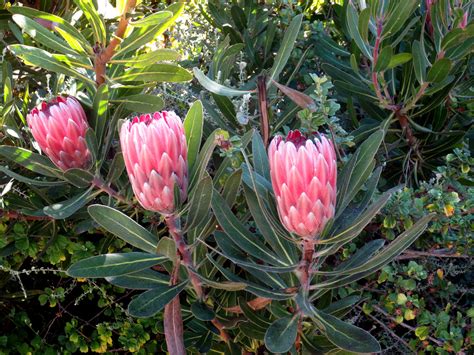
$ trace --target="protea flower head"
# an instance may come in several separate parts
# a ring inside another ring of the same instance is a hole
[[[333,217],[335,212],[337,167],[335,150],[332,142],[322,135],[313,139],[308,139],[297,130],[290,131],[285,141],[280,135],[276,137],[271,141],[268,151],[272,184],[276,198],[280,220],[287,230],[303,238],[315,238],[322,231],[328,220]]]
[[[43,152],[48,156],[57,167],[64,171],[71,168],[80,168],[85,169],[89,167],[91,160],[91,155],[88,149],[85,138],[86,132],[89,127],[85,113],[80,103],[73,97],[67,97],[59,96],[49,102],[43,102],[40,106],[33,109],[27,116],[28,125],[34,138]]]
[[[164,215],[170,215],[175,211],[174,196],[175,184],[179,188],[181,201],[185,201],[187,194],[188,175],[187,164],[187,145],[183,125],[179,117],[173,112],[164,111],[139,116],[125,122],[122,126],[120,132],[120,139],[122,151],[127,171],[135,195],[142,206],[148,210],[158,212]]]

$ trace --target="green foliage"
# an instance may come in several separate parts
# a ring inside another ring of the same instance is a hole
[[[379,1],[367,2],[371,8],[361,9],[363,1],[313,2],[278,1],[264,5],[251,1],[210,1],[197,6],[180,3],[169,5],[142,0],[133,11],[123,12],[128,1],[100,2],[81,0],[58,2],[46,0],[37,8],[13,5],[0,10],[0,49],[6,48],[1,59],[0,132],[0,268],[0,353],[166,353],[170,329],[175,349],[184,344],[187,353],[341,353],[390,351],[397,345],[421,353],[468,353],[473,342],[470,261],[472,254],[472,156],[459,142],[470,126],[467,110],[472,108],[467,50],[472,47],[471,24],[459,29],[460,8],[447,15],[438,4],[433,10],[433,34],[426,33],[426,10],[414,1],[390,1],[376,11]],[[336,217],[328,223],[316,246],[317,264],[307,289],[301,285],[301,242],[280,224],[270,177],[266,146],[269,136],[295,129],[324,132],[334,140],[338,155],[338,196]],[[173,219],[143,209],[134,198],[117,138],[122,118],[163,109],[177,111],[184,119],[189,168],[188,200],[175,199],[179,208]],[[59,93],[76,96],[85,107],[91,128],[85,136],[94,161],[89,170],[73,169],[63,172],[57,169],[30,138],[25,118],[32,106]],[[436,175],[415,187],[392,188],[400,174],[392,164],[409,150],[396,123],[398,111],[386,105],[400,105],[415,133],[424,166]],[[102,56],[116,39],[118,22],[127,18],[127,31],[104,64]],[[381,100],[370,80],[375,72],[383,97],[389,92],[393,102]],[[377,25],[383,14],[378,60],[374,60]],[[449,152],[443,167],[436,167],[441,154]]]
[[[332,38],[322,30],[314,33],[315,50],[321,61],[323,70],[331,77],[341,98],[351,113],[360,108],[361,114],[352,114],[355,141],[362,141],[383,120],[391,114],[393,127],[385,140],[390,147],[386,153],[393,168],[389,169],[389,175],[398,178],[401,174],[417,182],[422,179],[428,179],[433,167],[441,163],[440,158],[448,153],[461,142],[466,133],[471,136],[472,121],[465,110],[472,99],[472,93],[468,93],[467,86],[472,86],[470,57],[473,47],[473,24],[468,24],[461,28],[459,24],[460,17],[469,13],[469,6],[461,7],[448,1],[439,1],[430,6],[418,1],[387,1],[383,7],[381,2],[360,2],[347,0],[341,5],[333,5],[337,35]],[[463,106],[461,110],[451,105],[452,97],[462,96]]]

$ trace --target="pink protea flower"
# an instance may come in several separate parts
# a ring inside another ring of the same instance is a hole
[[[272,184],[277,201],[277,206],[281,222],[289,232],[294,233],[305,239],[314,238],[322,231],[328,220],[334,216],[336,199],[336,186],[337,170],[335,150],[332,142],[323,136],[313,139],[307,139],[297,130],[290,131],[285,141],[281,136],[275,137],[271,142],[268,151]]]
[[[162,111],[151,114],[141,115],[125,122],[122,126],[120,132],[120,139],[122,151],[126,167],[135,195],[140,203],[145,209],[158,212],[164,215],[170,215],[175,211],[174,198],[174,187],[176,183],[179,189],[181,201],[185,201],[187,194],[188,175],[187,164],[187,145],[183,125],[179,117],[173,112]]]
[[[89,127],[85,113],[81,105],[75,98],[58,96],[48,103],[44,102],[39,106],[33,109],[27,116],[28,125],[34,138],[43,152],[48,156],[57,167],[64,171],[71,168],[80,168],[85,169],[89,167],[91,160],[91,156],[87,146],[85,137],[86,132]]]

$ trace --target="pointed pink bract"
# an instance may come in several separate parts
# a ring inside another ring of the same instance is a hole
[[[334,216],[336,200],[336,187],[337,171],[336,156],[333,143],[325,137],[321,136],[313,140],[305,138],[298,130],[289,133],[285,142],[281,136],[274,137],[270,145],[268,151],[272,184],[277,202],[277,206],[281,222],[289,232],[294,233],[303,238],[314,238],[322,231],[328,221]]]
[[[188,175],[187,164],[187,144],[183,125],[179,117],[173,112],[164,111],[135,117],[122,125],[120,132],[120,139],[122,151],[126,167],[135,195],[140,203],[145,209],[167,215],[171,214],[175,211],[174,198],[174,185],[178,186],[181,201],[185,201],[187,194]]]
[[[57,167],[64,171],[73,168],[87,169],[90,166],[91,156],[87,146],[85,138],[86,132],[89,127],[85,113],[79,102],[73,97],[65,97],[59,96],[48,103],[44,102],[38,107],[33,109],[27,116],[28,125],[34,138],[43,152],[50,158]]]

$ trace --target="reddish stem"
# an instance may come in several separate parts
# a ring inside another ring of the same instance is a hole
[[[199,279],[189,268],[193,266],[191,254],[184,240],[182,232],[179,225],[179,219],[173,215],[165,217],[165,221],[168,227],[169,231],[172,236],[174,240],[183,264],[187,268],[190,280],[196,292],[198,299],[202,300],[204,294],[202,288],[201,282]]]
[[[304,292],[306,293],[309,289],[310,284],[311,280],[311,268],[313,263],[313,259],[315,248],[315,244],[314,240],[310,239],[303,239],[303,253],[299,268],[300,276],[300,282]]]
[[[120,44],[122,40],[129,23],[129,18],[128,20],[127,15],[136,5],[137,0],[128,0],[125,5],[118,26],[114,35],[107,47],[104,49],[102,49],[102,44],[97,44],[99,45],[94,62],[94,68],[96,75],[96,83],[98,87],[105,82],[106,66],[114,54],[116,47]]]
[[[0,212],[0,217],[5,217],[8,219],[16,219],[30,221],[51,220],[55,219],[49,216],[33,216],[25,215],[19,212],[15,211],[2,211],[4,212]]]

